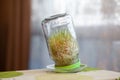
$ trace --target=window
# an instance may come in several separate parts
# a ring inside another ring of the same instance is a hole
[[[99,68],[114,70],[119,71],[120,69],[119,65],[120,59],[117,58],[120,56],[119,52],[120,46],[118,43],[120,40],[120,35],[119,37],[120,31],[120,0],[32,0],[32,28],[31,47],[31,55],[30,68],[36,68],[40,67],[41,68],[45,67],[47,65],[52,63],[47,51],[48,51],[46,47],[45,41],[43,36],[41,26],[41,22],[44,18],[52,15],[61,13],[68,12],[73,18],[74,23],[80,48],[80,57],[81,61],[89,66],[94,67],[101,67]],[[117,44],[116,42],[117,40]]]

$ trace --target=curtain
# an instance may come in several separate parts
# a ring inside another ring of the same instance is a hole
[[[4,40],[0,40],[0,44],[1,43],[4,45],[0,45],[1,50],[0,57],[1,58],[0,61],[0,70],[17,70],[28,69],[29,52],[29,48],[30,34],[30,1],[28,0],[2,0],[0,1],[1,5],[0,6],[2,11],[1,11],[0,15],[2,15],[2,18],[0,18],[0,31],[2,31],[2,33],[0,32],[2,34],[3,34],[0,38]]]

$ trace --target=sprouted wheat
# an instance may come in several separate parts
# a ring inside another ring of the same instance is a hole
[[[78,46],[76,39],[73,38],[71,34],[67,28],[62,28],[64,29],[59,29],[54,31],[52,35],[49,37],[48,41],[48,45],[50,50],[50,54],[52,57],[52,58],[55,62],[56,66],[64,66],[72,64],[78,61],[78,55],[79,51]]]

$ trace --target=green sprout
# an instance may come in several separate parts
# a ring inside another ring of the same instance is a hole
[[[76,39],[74,39],[72,35],[68,29],[64,28],[60,29],[58,29],[54,31],[52,35],[50,36],[48,40],[48,44],[50,52],[50,54],[55,62],[56,66],[64,66],[72,64],[78,61],[78,55],[79,51],[78,46]]]

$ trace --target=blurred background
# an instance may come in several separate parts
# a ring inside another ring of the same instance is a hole
[[[31,30],[31,41],[30,54],[31,54],[30,58],[29,67],[30,69],[37,68],[45,68],[47,64],[48,65],[53,63],[49,57],[48,52],[44,38],[41,26],[41,21],[45,18],[47,17],[55,14],[67,12],[68,13],[72,16],[76,33],[78,40],[80,48],[80,58],[81,62],[88,65],[88,66],[95,67],[100,67],[98,68],[113,70],[120,71],[120,63],[119,65],[120,59],[119,60],[120,54],[120,41],[119,43],[120,38],[119,33],[120,35],[120,0],[32,0],[32,12],[31,25],[32,23]]]
[[[103,69],[118,71],[120,71],[120,63],[119,65],[120,59],[120,35],[119,37],[120,31],[120,0],[30,0],[32,1],[26,0],[3,0],[1,4],[1,12],[3,12],[0,16],[1,17],[0,22],[0,54],[0,66],[1,70],[6,70],[33,69],[37,69],[44,68],[48,65],[55,63],[50,59],[45,40],[42,30],[41,23],[41,21],[45,18],[56,14],[63,13],[67,12],[68,13],[72,16],[77,37],[79,45],[80,50],[79,55],[80,59],[83,64],[86,64],[91,67],[97,67]]]

